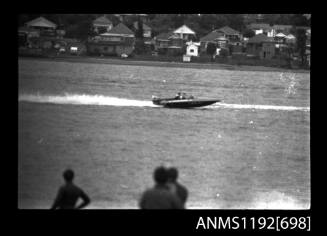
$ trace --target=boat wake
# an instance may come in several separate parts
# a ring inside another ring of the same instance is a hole
[[[58,104],[89,105],[112,106],[142,107],[159,107],[151,102],[153,101],[139,100],[135,100],[123,98],[112,97],[100,95],[75,94],[55,95],[28,94],[27,94],[20,94],[18,98],[19,102],[47,103]],[[295,111],[310,111],[310,107],[283,106],[267,105],[238,104],[216,103],[216,104],[208,106],[205,109],[245,109],[268,110],[272,110]],[[199,109],[203,109],[205,108],[196,108]]]
[[[83,95],[76,94],[54,95],[39,95],[41,94],[33,95],[27,94],[23,94],[19,96],[19,101],[39,103],[67,104],[84,105],[89,105],[112,106],[121,106],[144,107],[158,107],[155,105],[153,105],[152,101],[133,100],[129,99],[113,97],[106,96],[100,95],[87,95],[83,94]]]
[[[288,106],[284,106],[266,105],[261,105],[243,104],[230,104],[222,103],[218,103],[213,105],[210,107],[216,108],[220,108],[239,109],[245,109],[264,110],[276,110],[295,111],[310,111],[310,107],[304,107]]]

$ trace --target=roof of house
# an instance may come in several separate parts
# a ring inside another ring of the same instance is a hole
[[[248,40],[248,43],[255,43],[270,42],[274,42],[274,39],[265,35],[266,34],[260,34],[256,35]]]
[[[240,33],[240,32],[233,29],[228,26],[225,26],[215,31],[220,32],[222,32],[227,35],[239,35]]]
[[[288,35],[284,38],[291,39],[295,39],[295,36],[291,34]]]
[[[189,26],[184,25],[180,27],[173,32],[173,33],[180,34],[193,34],[194,36],[195,32],[188,27]]]
[[[304,15],[307,19],[311,19],[311,14],[303,14],[303,17]]]
[[[93,24],[112,24],[112,23],[106,16],[102,16],[97,18],[93,21]]]
[[[269,24],[265,23],[250,23],[252,24],[248,25],[248,28],[253,29],[257,29],[270,30],[272,28]]]
[[[221,35],[222,34],[216,31],[213,31],[211,32],[205,36],[201,38],[200,37],[200,41],[213,41],[219,37],[223,36]]]
[[[286,35],[282,33],[278,33],[277,35],[276,33],[276,37],[286,37]]]
[[[56,24],[52,22],[41,16],[42,17],[39,17],[35,19],[25,23],[25,25],[29,26],[30,27],[41,27],[52,28],[56,28],[57,26]]]
[[[122,23],[120,23],[114,27],[109,31],[108,30],[107,34],[124,35],[133,35],[134,37],[134,32],[131,30],[126,26]]]
[[[143,30],[151,30],[151,28],[147,25],[143,23]],[[136,20],[133,24],[134,28],[137,29],[138,29],[138,23]]]

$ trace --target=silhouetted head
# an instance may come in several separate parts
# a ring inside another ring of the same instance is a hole
[[[157,184],[164,184],[166,183],[168,179],[167,170],[162,166],[156,168],[153,175],[154,179]]]
[[[172,167],[168,169],[167,172],[169,181],[175,182],[177,180],[178,176],[178,172],[177,168],[173,167]]]
[[[64,171],[63,176],[66,182],[72,182],[74,177],[74,172],[70,169],[68,169]]]

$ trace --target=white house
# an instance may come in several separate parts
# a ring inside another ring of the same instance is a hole
[[[199,49],[200,43],[189,41],[191,42],[187,42],[186,44],[187,46],[186,51],[186,55],[191,56],[198,56],[199,54]]]
[[[185,25],[184,25],[180,27],[174,31],[173,30],[173,34],[177,36],[182,39],[187,40],[189,40],[191,35],[195,36],[195,32]]]
[[[216,55],[220,55],[221,48],[217,48],[216,51]]]

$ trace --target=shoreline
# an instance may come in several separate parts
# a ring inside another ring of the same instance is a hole
[[[104,58],[84,56],[54,57],[37,57],[19,56],[18,59],[21,60],[30,60],[53,61],[85,63],[104,64],[123,65],[142,66],[163,67],[183,68],[200,69],[227,70],[246,71],[255,71],[278,72],[305,73],[310,73],[310,70],[298,69],[291,69],[272,67],[257,66],[239,65],[234,65],[214,63],[197,63],[189,62],[191,63],[183,62],[171,62],[155,61],[151,61],[128,59]]]

